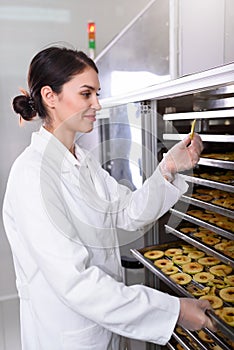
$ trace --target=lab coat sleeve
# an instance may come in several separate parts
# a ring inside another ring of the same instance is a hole
[[[66,236],[59,229],[60,223],[51,221],[46,209],[43,204],[38,171],[32,171],[26,166],[22,169],[17,169],[9,179],[4,205],[4,223],[9,237],[11,234],[12,222],[16,223],[17,231],[13,234],[19,236],[23,247],[29,252],[38,268],[58,297],[72,310],[115,333],[128,337],[152,342],[164,345],[170,338],[178,318],[179,310],[179,299],[156,290],[140,285],[128,287],[112,278],[97,266],[88,266],[89,257],[87,249],[79,243],[67,238],[74,237],[75,230],[79,235],[79,227],[73,227],[59,197],[57,202],[50,203],[57,215],[66,225],[68,231],[72,231],[70,235]],[[17,246],[15,251],[17,255]],[[27,271],[27,265],[24,270]]]
[[[113,207],[115,204],[116,208],[112,210],[116,215],[115,219],[116,219],[115,223],[118,228],[122,228],[129,231],[138,229],[153,222],[159,218],[164,214],[178,201],[182,194],[186,192],[188,188],[187,184],[184,180],[181,175],[177,174],[173,182],[171,183],[164,178],[161,173],[158,166],[152,175],[146,180],[141,188],[131,192],[128,188],[117,183],[114,178],[110,176],[107,172],[103,173],[104,178],[109,190],[109,193],[112,193],[116,200],[112,199]]]

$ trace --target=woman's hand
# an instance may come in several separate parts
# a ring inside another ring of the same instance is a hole
[[[172,180],[175,174],[181,171],[188,170],[194,167],[197,163],[199,161],[200,155],[203,149],[203,146],[201,138],[196,132],[191,140],[190,134],[187,137],[178,143],[174,146],[165,154],[163,159],[160,163],[160,168],[162,175],[170,180]]]
[[[212,309],[210,303],[206,300],[198,300],[190,298],[180,298],[180,312],[178,320],[178,324],[187,329],[193,331],[199,330],[206,327],[210,329],[212,331],[216,331],[216,328],[212,321],[205,313],[206,310],[208,310]]]

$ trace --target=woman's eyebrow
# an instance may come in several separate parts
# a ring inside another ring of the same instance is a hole
[[[84,84],[86,85],[83,85],[79,88],[87,88],[91,90],[97,90],[92,86],[88,85]],[[99,91],[101,88],[98,88]]]

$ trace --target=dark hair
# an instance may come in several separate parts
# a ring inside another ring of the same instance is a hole
[[[32,60],[29,68],[28,77],[28,81],[29,93],[24,91],[23,94],[15,97],[12,103],[14,111],[26,120],[31,120],[38,114],[42,119],[46,118],[47,113],[41,97],[41,88],[47,85],[51,87],[54,92],[61,93],[63,85],[72,79],[74,75],[81,73],[88,67],[93,68],[98,74],[98,70],[93,60],[87,56],[84,52],[70,49],[63,47],[49,47],[39,52]]]

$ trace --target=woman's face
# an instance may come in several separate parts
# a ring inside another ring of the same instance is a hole
[[[93,129],[93,125],[96,119],[95,116],[97,111],[101,109],[98,99],[98,92],[100,89],[98,75],[94,69],[88,67],[83,72],[76,75],[68,82],[64,84],[61,92],[57,96],[52,115],[52,119],[53,129],[61,128],[74,133],[79,132],[85,133],[89,132]]]

